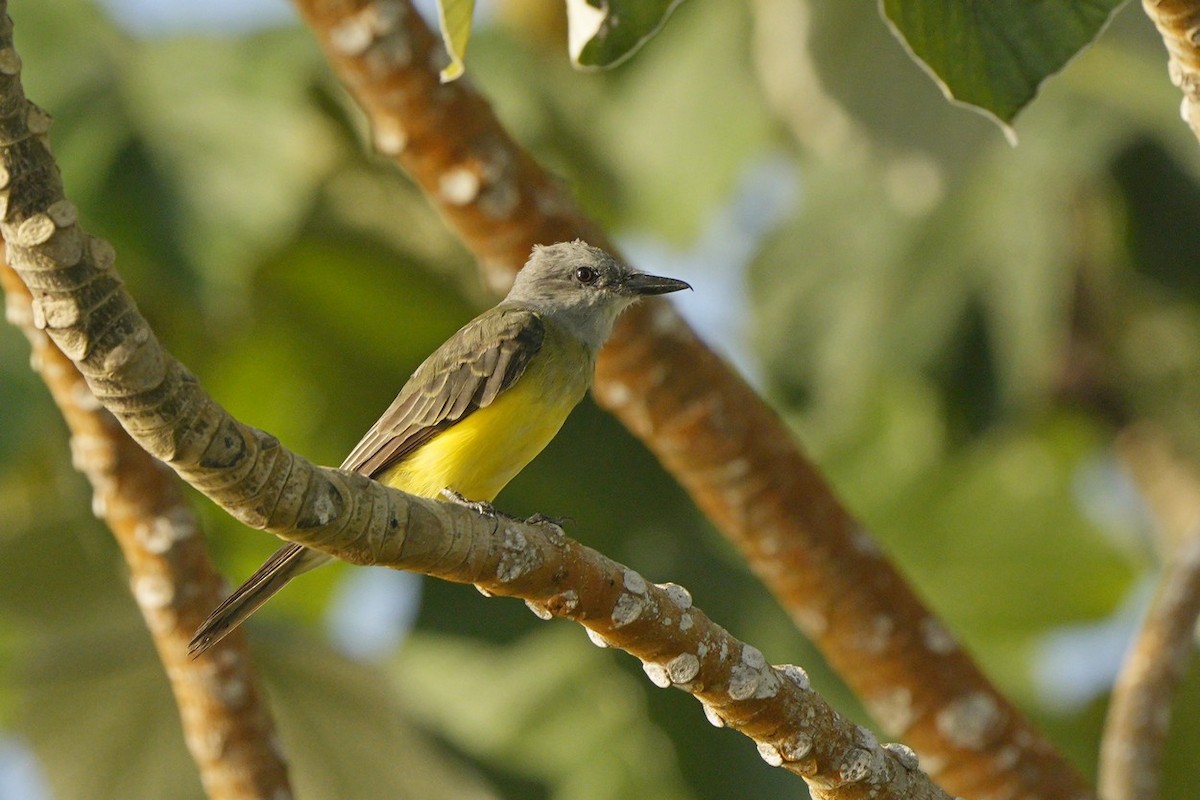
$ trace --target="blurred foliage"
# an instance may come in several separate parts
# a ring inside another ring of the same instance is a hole
[[[1135,5],[1120,12],[1098,42],[1049,82],[1016,125],[1018,148],[979,116],[949,105],[889,32],[873,0],[759,0],[747,5],[701,0],[683,4],[652,43],[620,70],[582,77],[564,59],[561,6],[510,0],[471,40],[471,72],[515,134],[620,238],[654,236],[686,251],[763,160],[799,186],[801,201],[767,237],[751,241],[750,264],[724,264],[723,286],[747,284],[746,318],[756,379],[842,494],[994,677],[1089,771],[1092,767],[1104,704],[1042,706],[1033,661],[1046,634],[1108,617],[1159,558],[1137,516],[1097,512],[1128,492],[1079,478],[1097,464],[1113,465],[1112,436],[1134,419],[1158,424],[1185,454],[1200,460],[1200,285],[1195,272],[1200,201],[1195,139],[1180,121],[1161,42]],[[337,464],[423,356],[488,300],[466,255],[404,178],[366,154],[360,120],[299,27],[236,36],[128,38],[86,0],[42,0],[13,10],[28,94],[56,116],[53,139],[68,188],[90,230],[115,242],[122,276],[164,341],[232,412],[320,462]],[[251,626],[301,792],[313,797],[796,797],[796,779],[764,766],[746,739],[708,726],[690,697],[652,689],[633,658],[593,649],[571,625],[538,622],[519,602],[483,599],[469,588],[426,580],[413,645],[377,663],[357,663],[319,643],[327,601],[355,571],[329,568],[280,595]],[[27,345],[12,328],[0,332],[0,726],[34,747],[57,798],[200,797],[165,685],[126,588],[116,547],[90,513],[87,484],[71,469],[63,424],[27,363]],[[862,721],[855,704],[739,561],[648,454],[588,400],[552,444],[499,498],[506,511],[570,515],[572,533],[653,578],[689,585],[699,606],[777,661],[805,664],[819,689]],[[219,564],[230,576],[246,576],[275,545],[196,499]],[[1190,748],[1200,726],[1181,718],[1174,729],[1167,795],[1181,796],[1200,779]]]

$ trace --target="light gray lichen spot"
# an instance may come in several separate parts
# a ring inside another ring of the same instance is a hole
[[[684,587],[674,583],[666,583],[657,585],[666,594],[673,604],[682,610],[687,610],[691,608],[693,603],[692,597],[689,591]]]
[[[576,609],[579,603],[579,595],[577,591],[573,589],[569,589],[551,598],[550,605],[553,605],[561,614],[568,614]]]
[[[937,713],[935,720],[937,729],[947,740],[960,747],[981,751],[987,747],[1002,730],[1005,722],[1003,712],[993,697],[983,692],[973,692],[954,700]]]
[[[761,681],[761,675],[759,671],[745,664],[739,663],[733,667],[730,673],[728,693],[733,700],[744,700],[754,697]]]
[[[813,740],[809,734],[802,732],[797,732],[777,742],[777,748],[785,761],[798,761],[808,756],[813,749]]]
[[[641,595],[645,594],[647,588],[647,584],[645,580],[640,574],[633,570],[629,569],[625,569],[623,573],[623,584],[626,590],[634,594]]]
[[[158,555],[168,552],[177,542],[185,540],[196,534],[196,527],[194,519],[186,509],[176,508],[171,513],[156,517],[149,521],[138,524],[134,531],[135,540],[148,552]]]
[[[804,691],[811,691],[811,682],[808,673],[803,668],[796,665],[789,664],[785,664],[777,667],[780,673],[788,680]]]
[[[901,743],[883,743],[882,748],[893,756],[902,767],[909,771],[916,771],[919,767],[919,760],[915,752],[909,747]]]
[[[148,609],[159,610],[170,605],[175,596],[174,585],[169,579],[158,575],[143,575],[134,580],[132,588],[134,596],[141,607]]]
[[[407,133],[399,124],[388,122],[380,122],[375,125],[373,132],[373,140],[376,148],[382,155],[395,156],[403,152],[407,145],[408,140]]]
[[[673,682],[679,684],[687,683],[693,680],[700,671],[700,662],[696,655],[689,653],[681,653],[670,660],[667,664],[667,670]]]
[[[823,635],[827,630],[829,625],[828,617],[819,609],[812,607],[800,607],[793,610],[792,615],[800,629],[811,637]]]
[[[618,599],[612,611],[611,618],[614,627],[619,628],[629,624],[639,618],[645,607],[645,601],[638,596],[623,592]]]
[[[708,722],[714,727],[719,728],[723,728],[726,724],[724,720],[719,714],[716,708],[706,703],[702,703],[702,708]]]
[[[531,600],[527,599],[524,602],[527,607],[535,616],[544,621],[552,619],[554,615],[549,609]]]
[[[442,200],[452,205],[461,206],[466,205],[474,201],[479,194],[482,185],[479,177],[469,167],[456,167],[448,170],[440,177],[438,193]]]
[[[856,783],[862,781],[868,777],[872,760],[871,752],[857,747],[849,750],[838,768],[839,777],[846,783]]]
[[[884,730],[893,735],[903,735],[911,726],[915,719],[912,689],[904,687],[897,687],[866,698],[866,704],[874,718]]]
[[[502,583],[509,583],[522,577],[541,565],[541,557],[539,552],[534,548],[529,547],[525,535],[515,528],[505,528],[501,554],[496,573],[498,580]]]
[[[590,628],[585,628],[585,631],[590,641],[596,646],[602,648],[608,648],[609,644],[600,633]]]
[[[742,662],[754,669],[759,670],[766,666],[766,660],[761,651],[751,645],[744,645],[741,655]]]
[[[668,672],[667,668],[660,664],[653,662],[647,661],[642,664],[644,671],[654,685],[660,688],[667,688],[671,686],[672,682]]]
[[[371,23],[367,16],[360,14],[356,14],[346,18],[331,28],[329,33],[330,43],[335,51],[344,55],[353,56],[361,55],[370,47],[375,38]]]
[[[686,632],[693,627],[693,617],[689,614],[682,614],[680,618],[679,626],[680,632]]]
[[[757,751],[764,762],[773,767],[777,767],[782,766],[784,759],[776,747],[771,742],[757,742]]]
[[[27,218],[18,225],[15,238],[15,244],[27,247],[34,247],[45,243],[53,236],[57,227],[48,213],[37,213]]]

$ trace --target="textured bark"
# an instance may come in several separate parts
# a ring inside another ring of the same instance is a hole
[[[1168,70],[1171,81],[1182,91],[1181,116],[1200,140],[1200,3],[1195,0],[1143,0],[1143,7],[1158,28],[1169,54]]]
[[[22,330],[31,343],[33,364],[47,385],[70,430],[73,463],[90,480],[94,494],[93,507],[115,535],[128,567],[131,592],[143,615],[175,697],[181,717],[185,742],[195,761],[208,796],[214,800],[279,800],[291,796],[286,765],[274,744],[274,727],[242,636],[201,659],[188,658],[188,641],[208,613],[223,596],[225,584],[210,562],[199,526],[183,495],[180,481],[127,435],[114,418],[97,403],[77,368],[35,324],[30,292],[8,265],[0,262],[0,284],[5,294],[7,319]]]
[[[599,362],[595,396],[641,438],[739,550],[795,620],[866,703],[887,733],[912,744],[943,787],[972,798],[1090,798],[1089,787],[1053,746],[990,683],[884,557],[803,454],[782,422],[727,365],[712,353],[668,304],[654,301],[625,314]],[[500,290],[525,260],[532,245],[579,238],[610,250],[611,244],[597,225],[583,214],[566,190],[510,138],[484,98],[466,80],[443,86],[437,79],[444,58],[437,40],[408,3],[401,0],[295,0],[344,83],[369,116],[375,147],[404,167],[479,260],[491,285]]]

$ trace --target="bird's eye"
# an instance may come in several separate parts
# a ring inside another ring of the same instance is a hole
[[[588,285],[592,284],[598,279],[599,275],[598,271],[591,267],[584,266],[577,268],[574,274],[576,280],[583,284]]]

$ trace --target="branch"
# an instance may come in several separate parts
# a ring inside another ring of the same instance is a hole
[[[599,362],[595,396],[647,445],[747,559],[752,568],[865,703],[888,734],[910,741],[924,756],[941,784],[977,800],[1013,797],[1077,798],[1091,796],[1085,783],[1056,749],[998,692],[909,587],[799,449],[781,421],[728,366],[713,354],[667,303],[643,303],[624,316]],[[444,57],[437,40],[406,0],[295,0],[341,79],[367,113],[375,147],[405,168],[480,262],[491,286],[506,287],[534,244],[581,238],[611,251],[612,243],[557,182],[511,139],[483,97],[466,80],[443,86],[437,76]]]
[[[1193,648],[1197,621],[1200,616],[1200,528],[1196,528],[1176,551],[1140,631],[1127,656],[1116,684],[1104,731],[1099,772],[1101,796],[1108,800],[1144,800],[1157,796],[1161,775],[1161,765],[1171,714],[1172,699],[1183,677]]]
[[[1102,741],[1099,771],[1101,795],[1107,800],[1140,800],[1157,797],[1173,699],[1193,650],[1197,620],[1200,616],[1200,523],[1197,519],[1198,500],[1196,476],[1174,452],[1164,437],[1146,424],[1129,429],[1119,438],[1119,450],[1154,515],[1169,555],[1157,594],[1128,653],[1114,689]]]
[[[94,492],[94,507],[114,534],[128,566],[130,587],[145,620],[180,710],[185,742],[196,763],[207,795],[214,800],[249,800],[290,794],[286,765],[278,751],[270,746],[275,729],[242,637],[233,646],[192,661],[186,651],[191,635],[224,594],[223,580],[210,563],[197,521],[186,503],[179,481],[141,448],[96,401],[76,367],[35,324],[30,292],[9,265],[0,261],[0,285],[6,297],[6,318],[26,335],[32,347],[32,363],[45,382],[70,429],[73,463],[88,477]]]
[[[1159,30],[1169,54],[1168,71],[1171,80],[1182,92],[1181,116],[1200,140],[1200,45],[1194,36],[1200,25],[1200,3],[1195,0],[1142,0],[1143,8]]]

